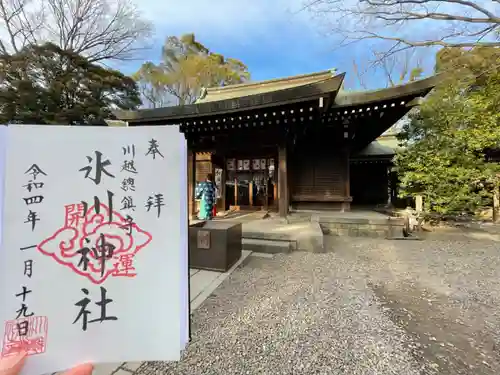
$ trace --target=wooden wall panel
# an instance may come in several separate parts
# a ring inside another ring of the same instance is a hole
[[[200,182],[205,180],[208,173],[213,173],[213,167],[210,153],[196,153],[196,182]]]
[[[319,153],[313,154],[312,152],[308,154],[296,154],[290,169],[294,172],[291,186],[291,200],[295,202],[326,202],[341,201],[346,198],[345,189],[345,183],[348,172],[346,168],[345,154],[339,153]]]

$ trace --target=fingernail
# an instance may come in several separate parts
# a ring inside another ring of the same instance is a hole
[[[92,364],[83,364],[75,367],[63,373],[65,374],[62,375],[91,375],[94,368]]]
[[[18,354],[6,357],[0,358],[0,373],[1,375],[8,374],[10,370],[21,364],[24,360],[27,354],[26,352],[20,352]]]

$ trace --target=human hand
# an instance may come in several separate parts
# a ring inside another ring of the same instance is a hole
[[[20,353],[15,355],[3,358],[0,358],[0,375],[18,375],[24,365],[27,355],[26,353]],[[75,367],[65,372],[60,375],[91,375],[94,367],[90,364],[84,364]]]

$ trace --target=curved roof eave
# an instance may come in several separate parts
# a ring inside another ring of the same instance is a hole
[[[390,100],[408,96],[426,94],[435,87],[442,78],[440,75],[436,75],[420,80],[384,89],[360,92],[339,91],[335,99],[334,107],[342,107],[360,105]]]
[[[315,99],[338,91],[344,79],[345,73],[342,73],[321,81],[274,91],[220,100],[182,106],[176,106],[151,109],[141,109],[136,111],[118,110],[112,112],[119,120],[133,122],[147,122],[165,120],[165,121],[191,118],[205,116],[211,116],[277,106],[286,104],[302,102]]]

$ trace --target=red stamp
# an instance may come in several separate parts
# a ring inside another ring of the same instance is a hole
[[[135,261],[140,250],[147,246],[152,240],[152,235],[138,226],[130,216],[124,217],[118,212],[110,209],[105,205],[100,203],[86,209],[80,204],[73,204],[65,206],[64,225],[51,236],[41,242],[36,248],[43,254],[51,257],[58,263],[69,268],[74,272],[85,277],[95,284],[101,284],[109,277],[136,277]]]
[[[47,317],[41,316],[33,316],[30,317],[7,321],[5,324],[5,329],[2,350],[2,357],[10,356],[21,352],[25,352],[29,355],[44,353],[46,349],[47,334],[48,328],[48,321]]]

